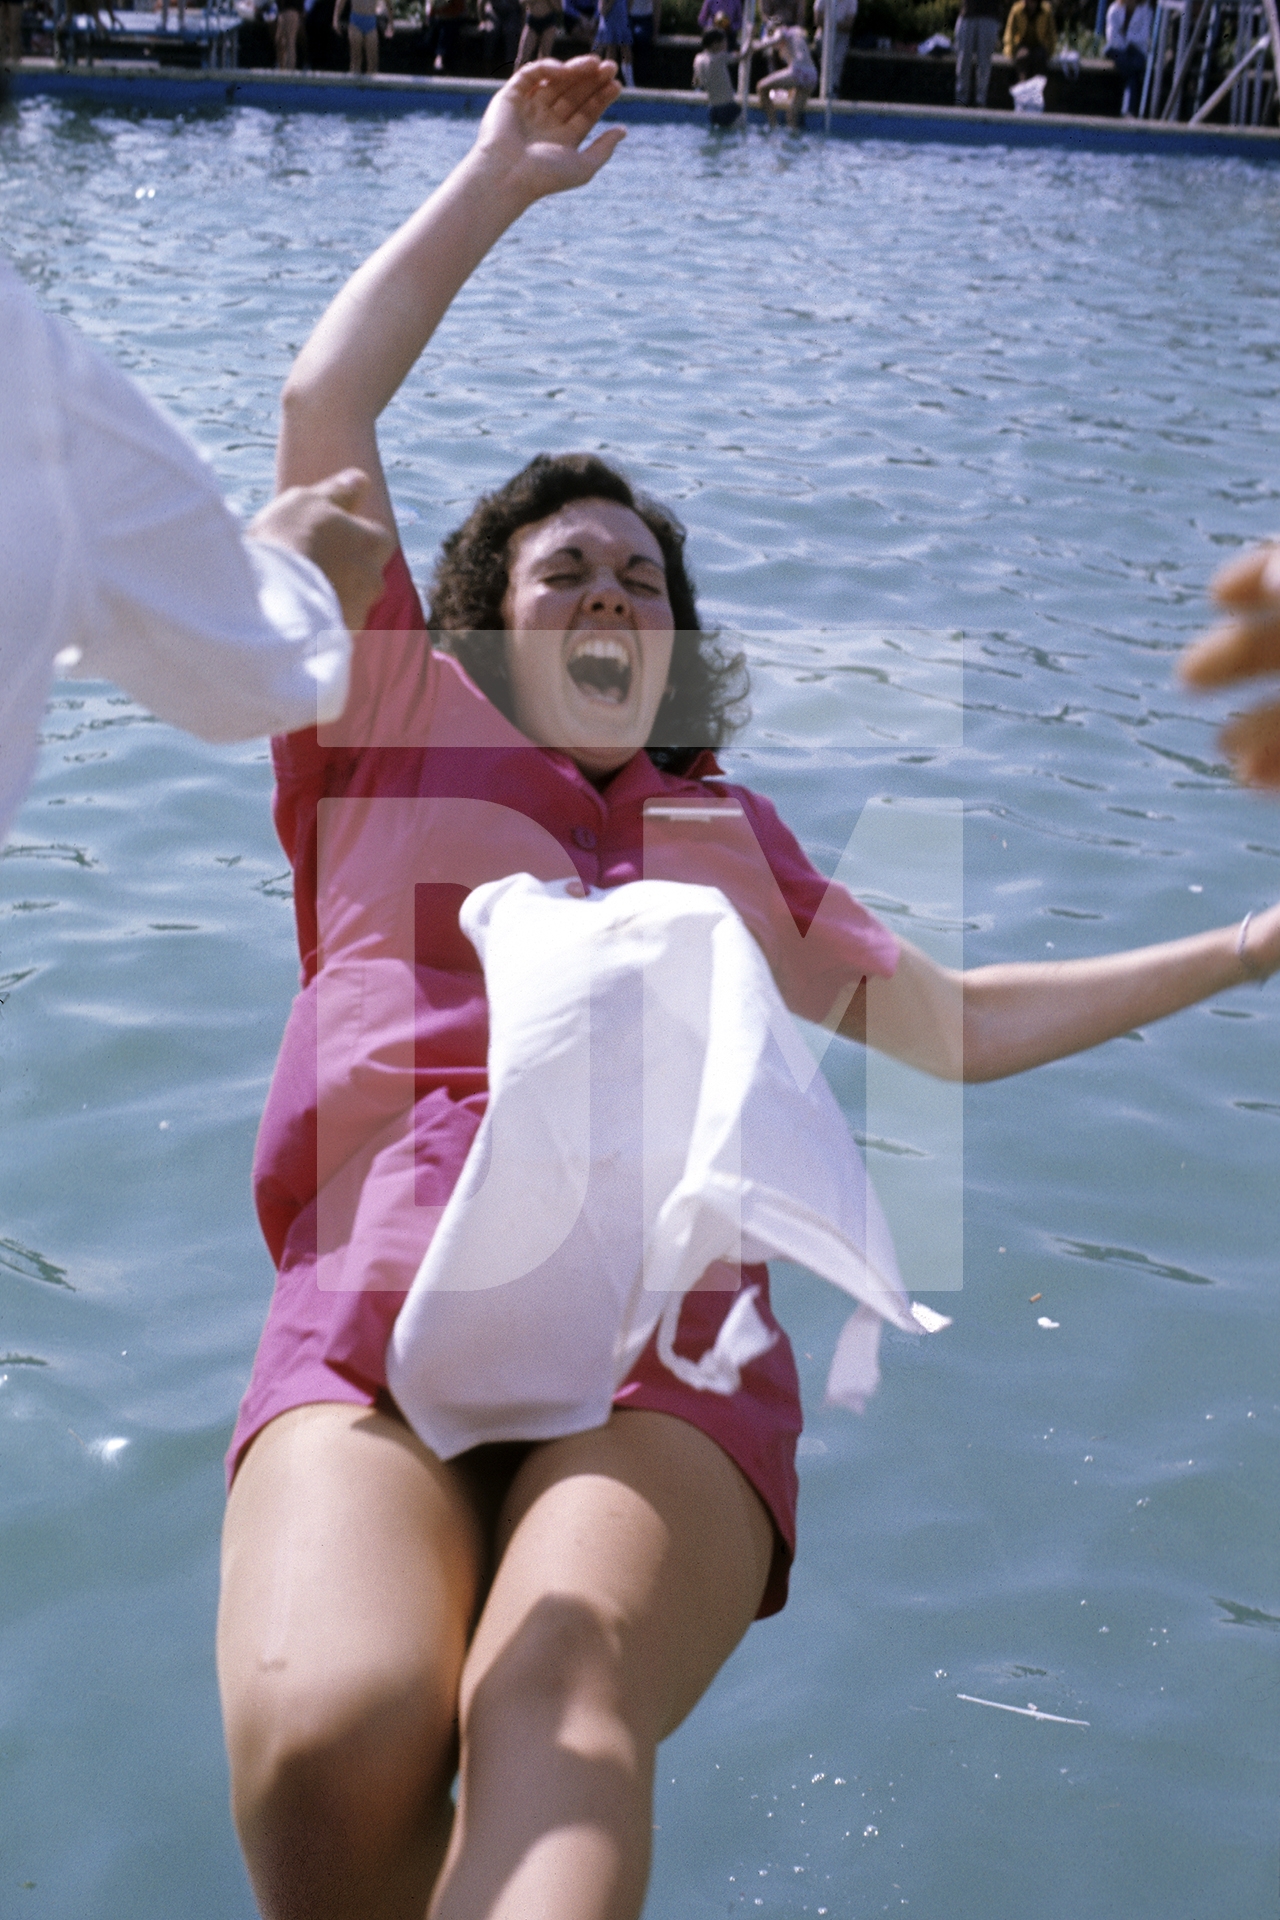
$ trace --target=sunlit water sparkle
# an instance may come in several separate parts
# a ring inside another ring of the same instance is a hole
[[[1277,182],[1239,163],[707,138],[639,129],[591,192],[539,208],[475,279],[384,427],[388,469],[416,572],[474,496],[540,448],[600,447],[685,516],[706,612],[751,639],[756,715],[732,766],[775,797],[819,862],[833,867],[869,797],[964,802],[966,958],[1066,956],[1225,923],[1280,891],[1280,810],[1232,788],[1214,741],[1219,717],[1176,692],[1171,667],[1220,560],[1279,523]],[[1276,1896],[1275,1666],[1279,1647],[1276,1276],[1280,1077],[1275,988],[1243,991],[1076,1061],[966,1095],[965,1283],[944,1336],[887,1342],[884,1387],[863,1421],[821,1408],[821,1378],[843,1309],[830,1291],[783,1273],[777,1290],[806,1375],[801,1554],[788,1612],[754,1632],[660,1759],[650,1917],[899,1913],[935,1920],[1272,1920]],[[265,746],[212,750],[157,725],[111,688],[59,688],[37,782],[0,865],[0,1446],[3,1450],[0,1913],[119,1920],[246,1920],[253,1910],[229,1823],[211,1656],[222,1456],[272,1277],[246,1195],[253,1134],[296,972],[287,873],[270,828]],[[258,114],[136,119],[33,102],[0,120],[0,234],[30,283],[172,407],[244,511],[266,497],[279,383],[330,291],[466,148],[473,127],[441,117],[380,123]],[[858,1123],[859,1064],[842,1048],[827,1062]],[[1089,1722],[1085,1729],[990,1710],[958,1693]]]

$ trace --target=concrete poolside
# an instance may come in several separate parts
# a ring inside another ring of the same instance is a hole
[[[94,105],[161,112],[203,110],[241,104],[277,111],[391,114],[440,112],[480,115],[499,82],[477,79],[381,75],[373,77],[231,68],[195,71],[124,62],[65,67],[50,61],[29,60],[9,75],[11,97],[53,96]],[[838,100],[830,107],[830,130],[833,137],[979,146],[1060,147],[1111,153],[1233,157],[1256,161],[1280,161],[1280,129],[1181,125],[1133,120]],[[706,128],[707,106],[702,96],[683,91],[631,89],[618,100],[608,117],[629,124],[680,124]],[[823,131],[824,108],[811,103],[807,115],[809,132]],[[753,126],[765,124],[753,98],[748,117]]]

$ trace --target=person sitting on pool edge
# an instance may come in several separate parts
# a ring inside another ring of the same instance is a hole
[[[1015,0],[1005,24],[1003,50],[1005,57],[1014,62],[1019,82],[1047,73],[1049,61],[1056,49],[1057,35],[1053,12],[1048,0]]]
[[[796,932],[829,898],[854,975],[841,1031],[945,1077],[992,1080],[1101,1042],[1280,967],[1280,907],[1187,940],[1079,961],[946,971],[896,937],[816,871],[765,799],[724,781],[703,748],[727,737],[738,668],[700,628],[679,523],[594,455],[541,456],[478,503],[443,544],[428,623],[401,553],[392,558],[353,709],[371,731],[278,743],[277,818],[296,870],[295,906],[308,983],[293,1007],[260,1138],[256,1191],[280,1280],[231,1451],[218,1652],[236,1824],[266,1920],[510,1919],[637,1920],[648,1874],[655,1750],[700,1697],[753,1618],[780,1606],[793,1545],[798,1390],[785,1337],[777,1327],[733,1394],[697,1393],[645,1354],[601,1427],[444,1462],[414,1435],[385,1387],[386,1338],[424,1247],[413,1181],[381,1185],[382,1154],[415,1140],[424,1206],[451,1192],[486,1096],[484,983],[457,930],[457,886],[424,887],[409,916],[423,1050],[383,1051],[366,964],[351,945],[425,867],[438,802],[460,799],[563,853],[582,885],[621,886],[642,871],[644,802],[664,797],[743,808]],[[376,426],[457,294],[509,226],[541,198],[590,181],[625,135],[618,126],[578,149],[619,91],[610,65],[587,58],[524,68],[490,103],[471,154],[340,291],[300,354],[285,391],[278,477],[287,485],[347,458],[369,467],[379,514],[391,515]],[[360,1229],[342,1243],[350,1292],[319,1285],[318,1075],[335,1061],[317,1042],[320,988],[346,981],[360,1002],[345,1115]],[[320,803],[355,802],[333,903],[348,928],[326,919]],[[712,1285],[689,1294],[680,1336],[695,1356],[713,1344],[737,1296]],[[386,1078],[407,1089],[412,1131],[383,1135]],[[768,1314],[767,1275],[750,1269],[760,1315]],[[485,856],[515,872],[490,832]]]

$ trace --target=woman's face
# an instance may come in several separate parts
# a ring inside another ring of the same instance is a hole
[[[594,776],[611,773],[626,763],[649,739],[667,683],[674,638],[663,556],[655,536],[633,510],[603,499],[575,500],[544,520],[522,527],[512,537],[508,552],[508,587],[501,606],[515,722],[532,741],[568,753],[585,772]]]

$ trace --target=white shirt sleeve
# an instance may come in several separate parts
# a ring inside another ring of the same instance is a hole
[[[24,784],[55,658],[63,673],[113,679],[161,717],[216,741],[296,728],[339,716],[346,698],[350,643],[332,587],[313,564],[275,545],[246,541],[201,458],[161,411],[71,329],[45,315],[16,276],[0,263],[0,333],[8,342],[8,369],[0,393],[0,832]]]

